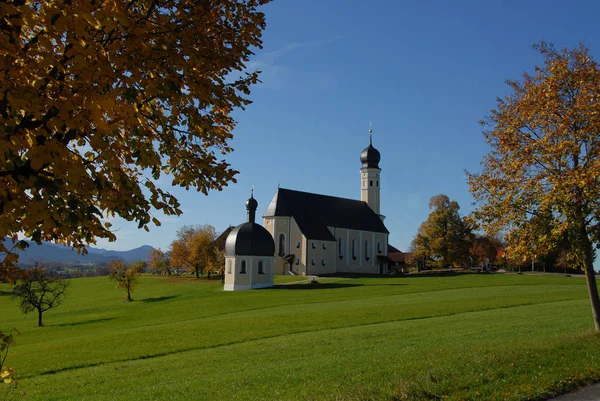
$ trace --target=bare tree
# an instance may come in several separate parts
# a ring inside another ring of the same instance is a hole
[[[37,309],[38,315],[38,326],[43,326],[43,322],[42,318],[43,312],[58,306],[63,302],[68,282],[47,275],[45,269],[36,267],[28,270],[22,273],[22,279],[17,284],[13,290],[12,295],[13,298],[19,299],[21,311],[26,314]]]

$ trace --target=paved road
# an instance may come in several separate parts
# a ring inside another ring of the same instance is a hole
[[[589,386],[577,392],[573,393],[566,394],[550,400],[548,401],[600,401],[600,383],[593,385]]]

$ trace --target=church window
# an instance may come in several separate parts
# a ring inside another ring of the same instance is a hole
[[[297,241],[296,247],[299,249],[301,245],[301,242],[299,241]]]
[[[370,185],[372,188],[373,184],[373,180],[370,180]]]
[[[326,245],[324,242],[322,245],[323,250],[326,250]]]
[[[322,259],[322,266],[325,266],[326,264],[326,263],[325,259]]]
[[[379,241],[377,245],[377,250],[380,255],[382,252],[382,243]]]
[[[365,258],[367,261],[370,259],[369,255],[370,257],[369,250],[369,242],[367,239],[365,242]]]
[[[258,266],[258,274],[265,274],[264,271],[263,266],[263,262],[261,261],[263,260],[259,261]]]
[[[299,265],[300,259],[298,258],[296,258],[296,265]]]
[[[240,274],[246,274],[246,261],[244,260],[243,259],[241,263]]]
[[[376,184],[377,188],[379,186],[379,182],[377,179]]]
[[[312,249],[315,249],[316,245],[315,247],[315,242],[312,242],[311,247],[312,245]]]
[[[285,256],[285,236],[282,232],[279,236],[279,242],[278,251],[278,255],[281,257]]]
[[[340,259],[342,259],[344,254],[343,243],[343,239],[340,237],[338,240],[338,255]]]
[[[230,274],[231,274],[232,270],[232,261],[230,260],[228,260],[227,265],[228,266],[227,273]]]
[[[356,241],[353,237],[352,242],[352,256],[353,260],[356,260]]]
[[[315,261],[314,257],[311,261],[311,263],[314,267],[315,263]]]

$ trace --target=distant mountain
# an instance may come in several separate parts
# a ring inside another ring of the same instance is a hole
[[[37,262],[41,263],[46,262],[57,262],[74,264],[105,263],[114,260],[121,260],[127,262],[135,261],[140,259],[147,260],[148,253],[153,247],[146,245],[134,249],[123,251],[109,250],[87,246],[88,254],[84,255],[78,254],[77,251],[65,246],[46,242],[39,245],[31,241],[27,241],[30,246],[23,251],[16,251],[19,255],[19,263],[25,265],[32,265]],[[4,244],[10,249],[13,243],[7,239]]]

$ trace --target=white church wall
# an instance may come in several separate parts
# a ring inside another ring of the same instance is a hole
[[[335,265],[335,242],[331,241],[323,241],[307,239],[308,248],[307,253],[308,264],[307,267],[307,274],[311,275],[326,274],[332,274],[336,272]]]

